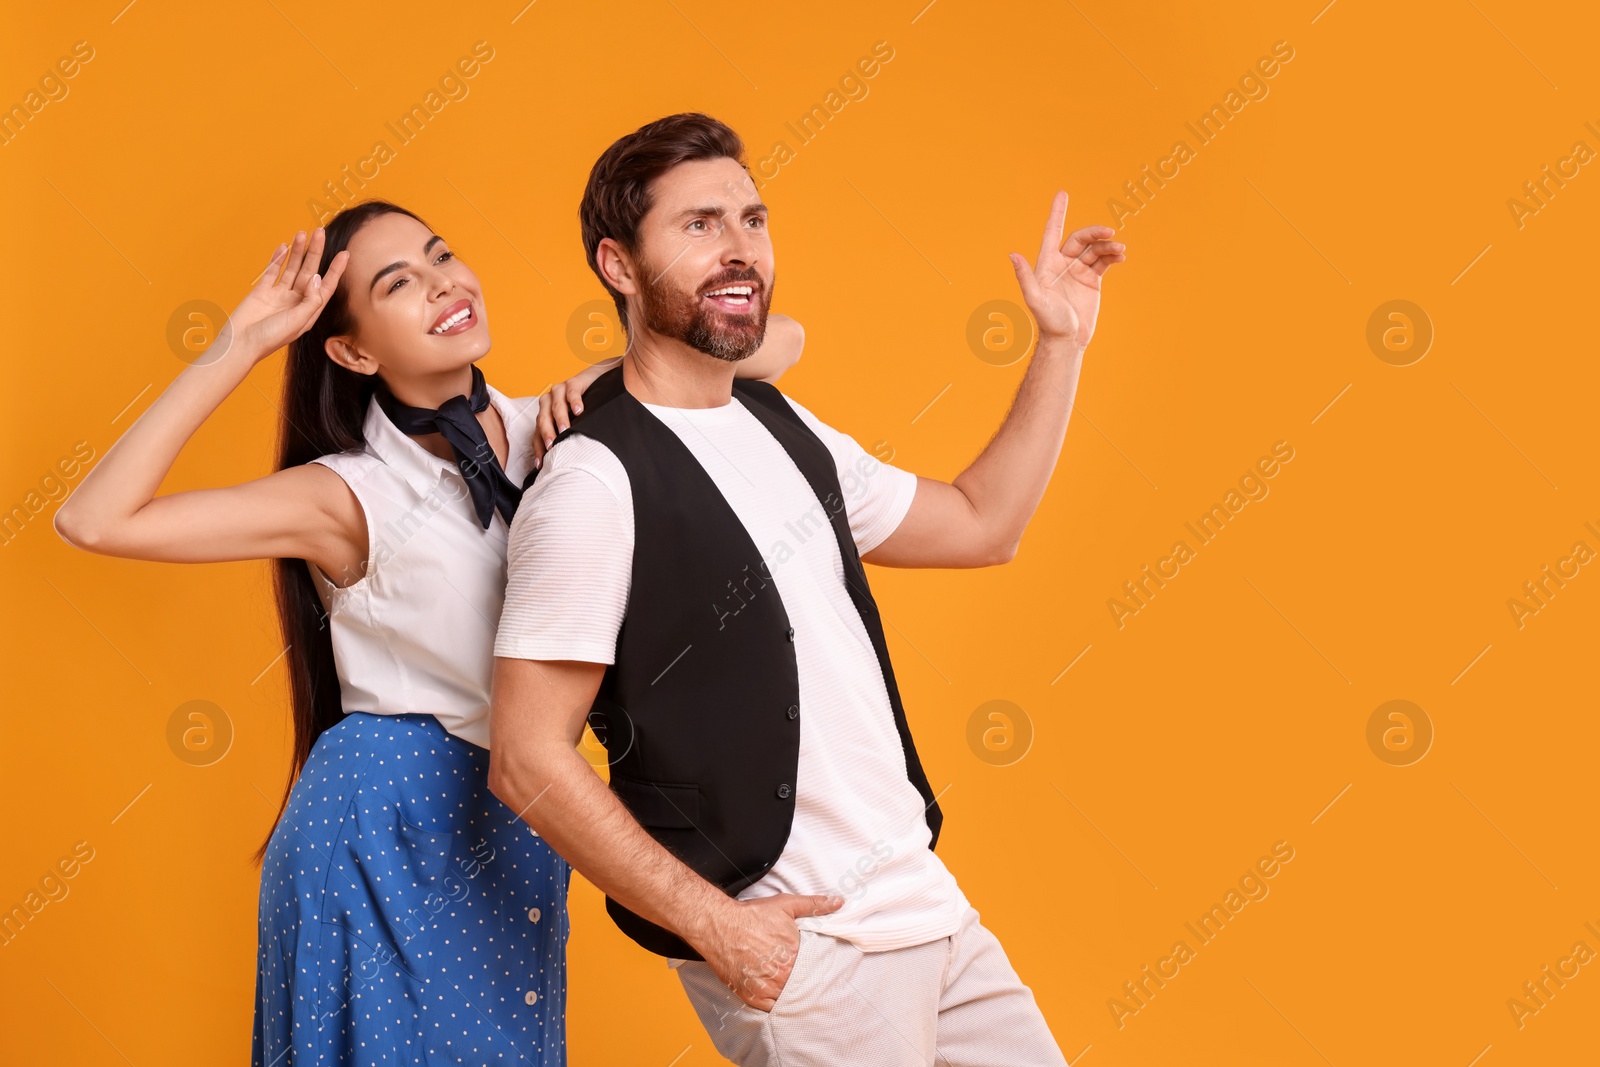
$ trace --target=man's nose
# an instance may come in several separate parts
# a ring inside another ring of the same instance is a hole
[[[762,252],[755,233],[743,225],[735,225],[726,233],[723,261],[726,265],[741,265],[755,267]]]

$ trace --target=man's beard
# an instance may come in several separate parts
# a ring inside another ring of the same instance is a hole
[[[754,354],[763,343],[773,284],[764,284],[754,268],[736,269],[717,279],[707,290],[743,283],[750,283],[756,290],[750,298],[758,304],[753,313],[735,318],[704,302],[697,292],[687,292],[678,288],[641,260],[642,285],[641,304],[645,326],[654,332],[679,341],[696,350],[726,362],[739,362]]]

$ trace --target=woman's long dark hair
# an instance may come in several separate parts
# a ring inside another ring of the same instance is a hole
[[[336,364],[324,351],[327,339],[350,332],[352,323],[345,294],[348,290],[343,278],[313,326],[289,345],[283,387],[276,470],[299,466],[323,455],[359,449],[365,444],[362,423],[377,380]],[[275,593],[289,673],[294,739],[292,768],[273,830],[287,805],[289,794],[321,732],[339,721],[343,713],[328,621],[306,562],[300,559],[275,559]],[[388,202],[374,200],[357,204],[337,214],[327,223],[319,271],[325,275],[331,261],[370,220],[395,212],[422,221],[414,213]],[[270,834],[253,857],[260,863],[270,842]]]

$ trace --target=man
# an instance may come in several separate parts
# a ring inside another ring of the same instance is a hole
[[[741,1064],[1006,1064],[1065,1063],[1031,995],[933,850],[942,817],[910,733],[861,560],[894,567],[975,567],[1009,561],[1045,489],[1065,433],[1082,357],[1098,316],[1100,274],[1125,257],[1106,226],[1078,230],[1062,245],[1067,195],[1057,193],[1036,266],[1011,258],[1040,339],[1011,411],[981,456],[951,484],[885,465],[765,382],[734,379],[734,366],[760,345],[776,275],[766,211],[741,162],[743,144],[730,128],[702,114],[682,114],[655,121],[613,144],[594,165],[579,212],[588,259],[628,325],[628,354],[584,395],[585,411],[558,435],[516,516],[508,551],[509,584],[496,644],[490,788],[608,897],[608,913],[640,945],[669,959],[719,1052]],[[607,746],[609,790],[575,747],[587,720]],[[852,263],[838,272],[842,285],[870,295],[873,269]]]

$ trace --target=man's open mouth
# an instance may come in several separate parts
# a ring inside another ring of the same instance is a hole
[[[758,287],[751,284],[734,284],[720,287],[706,292],[702,296],[723,310],[731,312],[745,312],[753,306],[753,297]]]

